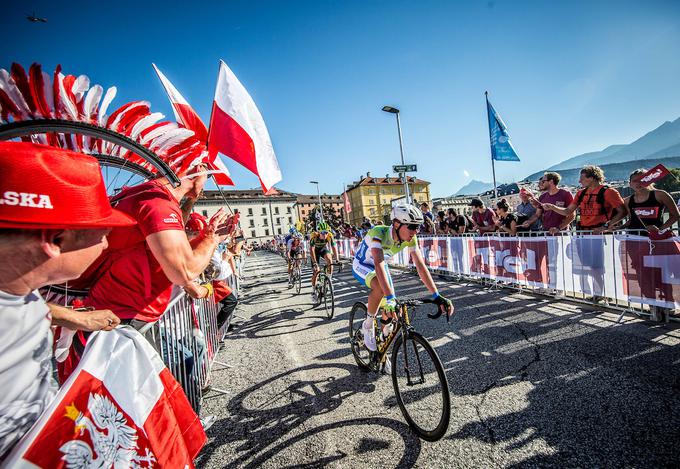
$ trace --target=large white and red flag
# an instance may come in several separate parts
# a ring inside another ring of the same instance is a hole
[[[255,103],[245,88],[225,63],[221,60],[213,105],[211,120],[209,125],[208,148],[211,154],[219,152],[233,159],[258,176],[265,193],[283,178],[281,173],[265,123]]]
[[[208,130],[200,117],[176,88],[158,68],[154,63],[152,65],[167,94],[172,106],[176,121],[194,132],[196,137],[204,144],[207,144],[208,134]],[[217,154],[214,153],[209,156],[208,166],[211,173],[214,174],[215,182],[220,185],[234,185],[227,167]]]
[[[10,467],[47,467],[51,468],[74,467],[139,467],[193,467],[193,460],[207,440],[198,417],[192,409],[182,389],[153,348],[138,331],[128,328],[119,328],[109,332],[96,332],[91,336],[81,361],[52,402],[29,432],[21,440],[3,463]]]
[[[351,213],[352,209],[351,204],[347,193],[346,190],[343,194],[344,204],[345,211],[347,214]]]

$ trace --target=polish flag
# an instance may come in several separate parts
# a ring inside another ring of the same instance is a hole
[[[271,189],[282,177],[265,123],[255,103],[247,91],[224,62],[220,60],[220,66],[208,135],[208,147],[211,154],[219,152],[233,159],[258,176],[265,193]]]
[[[350,212],[351,214],[352,209],[348,195],[346,191],[343,194],[344,200],[344,204],[345,212],[349,214]]]
[[[671,173],[663,164],[659,164],[642,175],[640,179],[641,185],[645,187],[666,177]]]
[[[196,112],[168,79],[158,68],[154,63],[152,65],[167,94],[172,106],[176,121],[185,127],[193,131],[195,135],[202,143],[207,144],[208,134],[208,130]],[[226,166],[217,154],[211,154],[206,162],[210,171],[214,176],[216,184],[234,186],[234,183]]]
[[[91,336],[79,365],[35,424],[2,463],[8,467],[51,467],[193,467],[193,461],[207,440],[199,419],[192,409],[182,389],[147,340],[135,329],[119,328],[109,332],[96,332]]]

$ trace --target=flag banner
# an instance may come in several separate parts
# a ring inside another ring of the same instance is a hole
[[[193,467],[193,460],[207,440],[198,416],[194,412],[179,384],[165,366],[149,342],[137,331],[127,326],[108,332],[96,332],[90,337],[81,362],[43,414],[29,432],[23,437],[4,462],[9,467],[43,467],[47,468],[78,467],[134,467],[138,468],[163,467]]]
[[[172,106],[176,121],[185,127],[193,131],[195,135],[203,144],[207,144],[208,138],[208,130],[199,116],[186,100],[154,63],[152,65],[155,71],[164,88]],[[225,164],[223,163],[218,155],[216,153],[208,155],[207,168],[212,172],[216,184],[221,185],[233,186],[235,185]]]
[[[282,180],[281,173],[264,120],[255,103],[245,88],[225,63],[221,60],[209,128],[208,145],[211,156],[218,152],[234,160],[259,177],[264,192],[268,191],[273,185]]]
[[[617,236],[615,239],[620,262],[622,266],[623,284],[623,293],[630,301],[674,309],[680,304],[680,242],[679,238],[652,242],[648,238],[640,236]]]
[[[505,125],[502,120],[489,101],[487,99],[487,107],[490,139],[491,145],[492,159],[499,161],[520,161],[513,147]]]
[[[348,214],[352,212],[352,209],[351,204],[347,193],[346,190],[343,194],[344,204],[344,208],[346,213]]]
[[[672,173],[662,164],[659,164],[642,175],[640,182],[643,187],[646,187],[653,183],[657,182]]]

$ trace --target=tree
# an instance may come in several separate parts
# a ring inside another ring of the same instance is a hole
[[[336,229],[341,225],[343,221],[341,215],[338,211],[327,205],[323,206],[324,219],[329,225],[332,229]],[[314,230],[318,221],[317,217],[318,213],[318,205],[314,210],[310,211],[309,215],[305,219],[305,225],[308,231]]]
[[[667,176],[659,182],[655,184],[656,188],[669,192],[676,192],[680,191],[680,168],[672,168],[670,170],[671,174]]]

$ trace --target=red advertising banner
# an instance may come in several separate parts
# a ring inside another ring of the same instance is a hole
[[[549,252],[548,241],[544,239],[529,240],[514,238],[497,238],[489,237],[488,239],[474,238],[470,240],[468,260],[472,274],[476,273],[483,277],[531,285],[548,287],[555,284],[555,279],[551,278],[548,266],[549,260]]]
[[[663,241],[657,241],[651,242],[646,239],[623,239],[620,243],[619,254],[622,267],[624,292],[631,301],[671,308],[680,307],[680,243],[676,238]]]
[[[448,244],[446,238],[426,238],[418,240],[425,263],[429,268],[439,270],[449,270],[449,263]],[[412,265],[412,263],[409,256],[409,264]]]

